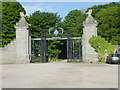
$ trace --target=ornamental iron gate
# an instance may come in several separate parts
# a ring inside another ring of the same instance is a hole
[[[32,48],[32,53],[31,57],[32,55],[31,60],[31,62],[42,62],[40,63],[48,62],[48,55],[49,57],[48,50],[48,40],[66,40],[67,44],[66,43],[67,47],[67,53],[66,51],[67,55],[67,62],[81,62],[82,60],[81,61],[82,57],[82,49],[81,42],[81,38],[77,37],[60,38],[59,39],[57,38],[51,39],[53,38],[47,38],[43,35],[40,37],[42,38],[32,39],[32,46],[31,44]]]
[[[79,37],[72,37],[71,32],[69,29],[67,32],[67,62],[81,62],[82,60],[82,47],[81,38]]]
[[[48,62],[48,49],[46,37],[47,36],[43,35],[41,36],[41,40],[35,40],[33,39],[31,43],[31,51],[32,49],[31,54],[32,52],[31,58],[31,62],[42,62],[40,63]]]
[[[71,37],[70,36],[67,40],[67,61],[70,62],[81,62],[82,60],[82,52],[81,39],[75,39]]]
[[[72,50],[73,54],[73,58],[72,62],[82,62],[82,46],[81,39],[73,39],[73,52]]]
[[[67,44],[66,43],[67,47],[67,53],[66,51],[67,55],[67,62],[80,62],[82,58],[81,55],[82,57],[81,53],[82,55],[81,39],[80,37],[72,37],[70,30],[67,31],[67,38],[58,37],[58,35],[63,34],[64,30],[63,28],[59,27],[58,28],[56,24],[55,27],[50,28],[48,32],[49,34],[53,34],[56,36],[51,38],[45,38],[47,37],[43,34],[42,36],[41,34],[41,38],[36,38],[32,39],[32,43],[31,48],[32,51],[30,52],[32,53],[31,58],[31,62],[40,62],[44,63],[45,62],[49,62],[48,57],[49,56],[48,51],[48,40],[66,40]]]

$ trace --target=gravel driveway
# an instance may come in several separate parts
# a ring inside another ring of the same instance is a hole
[[[118,88],[118,65],[99,64],[94,64],[76,63],[40,63],[36,64],[14,64],[4,65],[0,65],[0,67],[2,67],[3,72],[1,74],[3,75],[0,79],[2,79],[2,87],[5,88]]]

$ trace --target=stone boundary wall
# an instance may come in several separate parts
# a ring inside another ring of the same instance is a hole
[[[1,51],[0,56],[0,63],[15,63],[16,61],[16,55],[17,57],[16,52],[16,40],[15,40],[11,42],[3,48],[0,48],[0,53]]]
[[[2,62],[2,48],[0,48],[0,65]]]

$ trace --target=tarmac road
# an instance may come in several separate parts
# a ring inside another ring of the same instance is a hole
[[[0,74],[3,76],[1,77],[0,75],[0,79],[2,79],[2,87],[5,88],[118,88],[118,65],[114,64],[113,65],[103,64],[94,64],[76,63],[40,63],[36,64],[14,64],[0,65],[1,68],[2,66],[2,74],[0,71]]]

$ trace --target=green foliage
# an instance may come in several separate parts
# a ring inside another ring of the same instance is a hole
[[[56,14],[58,13],[51,13],[45,12],[35,11],[35,12],[31,14],[28,18],[28,20],[31,25],[31,37],[34,38],[41,38],[39,37],[43,34],[41,33],[46,34],[48,33],[48,29],[55,26],[56,23],[60,23],[61,18],[59,18],[61,17]]]
[[[102,9],[107,9],[109,7],[114,7],[119,6],[119,3],[115,2],[113,2],[108,4],[102,5],[100,5],[96,6],[96,5],[91,7],[86,10],[87,13],[89,9],[92,9],[93,10],[92,15],[94,18],[96,14],[96,13],[100,11]]]
[[[14,25],[19,21],[20,17],[20,12],[24,12],[25,14],[25,11],[21,4],[18,2],[2,2],[2,47],[6,45],[15,38],[15,30]]]
[[[42,49],[40,45],[40,42],[36,40],[37,41],[32,41],[32,46],[31,59],[33,61],[30,61],[34,63],[35,62],[40,62],[41,61],[42,63],[42,57],[41,57],[37,54],[42,54]],[[33,49],[34,49],[34,50],[33,51]]]
[[[120,43],[120,33],[119,35],[120,31],[120,22],[119,15],[120,17],[119,9],[120,5],[118,3],[114,2],[109,4],[103,5],[94,6],[88,9],[92,9],[93,11],[92,16],[97,20],[98,24],[98,35],[100,35],[100,36],[105,38],[106,40],[114,45],[119,45]]]
[[[59,59],[53,58],[48,62],[60,61],[64,61],[64,59]]]
[[[31,63],[33,63],[42,62],[42,58],[38,56],[36,56],[32,54],[32,59]]]
[[[98,62],[106,62],[106,60],[99,59]]]
[[[114,45],[120,44],[120,33],[119,35],[120,31],[120,26],[119,28],[120,21],[117,19],[119,18],[118,13],[118,9],[120,8],[116,7],[109,7],[106,9],[101,9],[95,16],[95,17],[97,20],[99,24],[98,27],[98,34],[103,37],[105,37],[106,40],[110,42]]]
[[[101,56],[101,57],[105,55],[106,52],[109,56],[109,54],[113,54],[114,52],[114,46],[110,44],[112,43],[108,43],[108,41],[107,41],[103,38],[102,38],[99,36],[95,37],[97,36],[92,36],[94,37],[91,37],[89,41],[91,45],[95,50],[97,53],[98,51],[99,56]]]
[[[64,44],[60,41],[56,40],[53,40],[48,42],[49,43],[48,47],[49,59],[52,60],[54,58],[58,59],[58,54],[61,53],[61,50],[57,49],[57,45],[61,45]]]
[[[42,34],[46,34],[47,37],[51,37],[55,35],[49,35],[48,32],[49,28],[54,27],[57,22],[59,27],[59,24],[61,20],[60,16],[58,15],[56,14],[58,13],[52,13],[44,12],[36,11],[33,13],[28,17],[27,18],[28,21],[31,25],[31,37],[34,38],[40,38]],[[61,53],[61,50],[60,50],[56,48],[57,46],[57,44],[62,44],[61,41],[57,41],[53,40],[55,41],[48,41],[48,46],[49,58],[55,57],[54,58],[56,57],[57,59],[58,54]]]
[[[82,36],[82,34],[83,30],[82,32],[83,28],[83,21],[85,20],[86,16],[87,15],[83,13],[79,10],[73,10],[69,12],[67,16],[66,16],[64,21],[61,23],[62,27],[66,30],[71,30],[72,36],[78,37],[76,36],[80,37]]]
[[[2,35],[1,37],[2,29],[2,9],[0,9],[0,47],[2,47]],[[0,0],[0,7],[2,7],[2,4]]]

